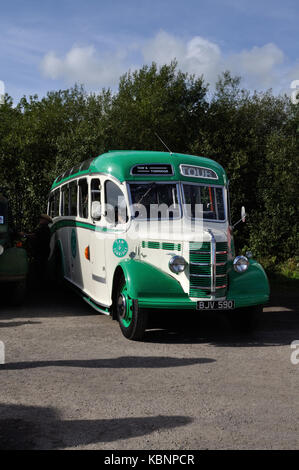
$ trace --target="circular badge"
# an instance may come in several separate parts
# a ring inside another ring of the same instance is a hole
[[[113,244],[113,251],[114,255],[118,257],[122,257],[126,255],[128,251],[128,245],[125,239],[116,239]]]
[[[72,229],[71,236],[71,252],[74,259],[76,257],[77,247],[76,233],[74,229]]]

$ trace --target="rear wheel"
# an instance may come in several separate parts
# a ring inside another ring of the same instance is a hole
[[[138,308],[138,303],[129,296],[125,279],[121,277],[117,290],[114,302],[115,302],[116,316],[119,322],[120,328],[124,336],[129,339],[134,340],[141,340],[144,335],[147,325],[147,313],[145,310]]]
[[[16,306],[18,306],[22,304],[25,298],[26,292],[26,280],[20,280],[22,281],[15,282],[11,285],[9,291],[10,301],[11,305]]]

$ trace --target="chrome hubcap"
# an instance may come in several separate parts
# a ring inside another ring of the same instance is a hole
[[[120,294],[118,298],[117,307],[119,316],[121,319],[125,319],[127,311],[127,304],[125,296],[122,294]]]

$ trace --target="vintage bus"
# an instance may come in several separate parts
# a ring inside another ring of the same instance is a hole
[[[134,340],[142,339],[148,324],[148,316],[153,309],[162,316],[166,309],[197,310],[197,314],[204,310],[222,310],[238,325],[248,328],[269,298],[269,286],[267,277],[261,265],[251,257],[235,256],[232,229],[229,210],[228,179],[223,168],[213,160],[198,156],[152,151],[110,151],[67,171],[56,178],[49,193],[48,214],[53,218],[50,261],[54,267],[56,278],[68,280],[88,303],[99,312],[106,314],[119,321],[120,328],[125,337]]]

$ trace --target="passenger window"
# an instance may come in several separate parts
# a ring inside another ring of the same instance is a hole
[[[64,185],[61,189],[61,203],[60,212],[62,216],[68,216],[69,214],[69,189],[68,185]]]
[[[51,218],[53,215],[53,211],[54,199],[54,195],[52,192],[49,197],[48,208],[48,214]]]
[[[50,196],[49,203],[49,214],[51,218],[53,218],[59,216],[59,205],[60,189],[53,191]]]
[[[70,194],[70,215],[73,216],[77,216],[77,182],[75,181],[73,182],[71,182],[69,186]]]
[[[107,181],[105,184],[106,211],[106,217],[108,222],[117,224],[121,224],[126,223],[128,219],[127,214],[127,208],[124,194],[121,190],[116,184],[111,181]]]
[[[99,178],[95,178],[91,180],[91,213],[92,217],[96,220],[100,220],[101,216],[101,186]]]
[[[86,179],[80,179],[79,182],[79,216],[83,218],[88,218],[88,184]]]

